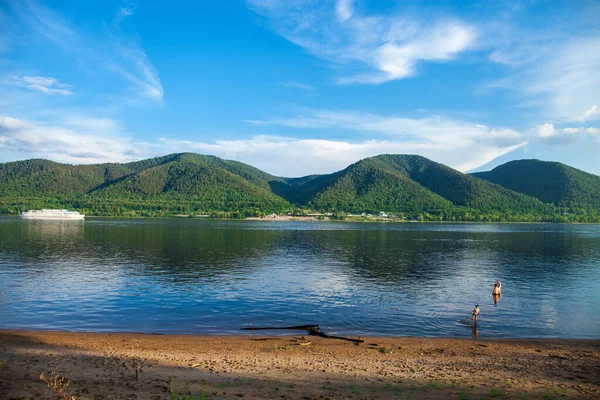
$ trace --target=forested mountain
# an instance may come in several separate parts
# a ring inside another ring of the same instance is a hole
[[[546,185],[538,176],[549,172],[527,175],[519,167],[507,172],[501,166],[490,172],[468,175],[420,156],[408,155],[382,155],[362,160],[336,173],[295,178],[276,177],[246,164],[205,155],[180,153],[125,164],[70,165],[44,160],[30,160],[0,164],[0,214],[14,214],[27,209],[63,207],[82,211],[90,215],[141,216],[163,216],[184,213],[207,214],[233,218],[306,210],[332,212],[336,214],[392,212],[410,219],[441,220],[564,220],[564,210],[557,207],[579,207],[584,205],[593,212],[585,214],[585,221],[600,213],[600,178],[557,163],[549,163],[561,173],[553,172]],[[511,186],[511,174],[520,185]]]
[[[428,211],[439,211],[451,208],[454,204],[424,187],[377,157],[362,160],[337,173],[316,177],[296,186],[296,198],[303,204],[308,204],[319,210],[325,210],[355,212],[374,212],[384,210],[410,213]]]
[[[80,209],[92,215],[166,215],[196,211],[207,212],[211,211],[230,212],[232,217],[240,217],[242,211],[251,214],[259,214],[263,212],[281,212],[291,208],[289,202],[272,192],[269,183],[282,180],[240,162],[224,160],[217,157],[187,153],[182,153],[122,164],[74,165],[61,164],[45,160],[30,160],[0,164],[0,213],[15,213],[23,209],[62,206]]]
[[[33,159],[29,160],[0,164],[0,197],[17,195],[22,196],[65,195],[82,193],[92,189],[108,181],[116,179],[135,171],[127,164],[76,165],[78,166],[61,164],[46,160]]]
[[[135,202],[147,200],[184,203],[189,204],[188,209],[207,211],[216,210],[222,211],[245,210],[256,212],[288,209],[290,205],[286,200],[274,194],[267,183],[278,179],[259,170],[239,162],[223,160],[216,157],[191,154],[180,154],[166,160],[158,165],[149,167],[104,184],[88,192],[88,197],[93,200],[108,201],[115,199],[124,199]]]
[[[449,210],[456,206],[486,211],[545,212],[548,207],[538,200],[470,176],[420,156],[408,155],[382,155],[362,160],[337,173],[287,183],[293,187],[278,191],[291,201],[312,206],[317,209],[350,211],[355,212],[378,210],[390,210],[398,212],[440,212]]]
[[[561,163],[536,160],[520,160],[506,163],[486,172],[473,173],[472,176],[492,182],[511,190],[531,196],[547,203],[552,203],[558,206],[573,209],[600,210],[600,176],[590,174]]]
[[[542,211],[545,207],[540,201],[473,177],[423,157],[414,155],[381,155],[368,160],[373,160],[380,168],[394,171],[406,177],[456,205],[482,210],[519,211]]]

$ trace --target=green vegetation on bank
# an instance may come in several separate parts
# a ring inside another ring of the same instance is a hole
[[[332,214],[333,219],[344,219],[346,214],[370,213],[376,215],[381,211],[393,214],[396,219],[428,221],[553,222],[600,222],[600,178],[561,164],[526,160],[506,164],[489,172],[469,175],[419,156],[407,155],[383,155],[362,160],[337,173],[296,178],[275,177],[248,165],[211,156],[183,153],[123,164],[69,165],[43,160],[30,160],[0,164],[0,214],[16,214],[27,209],[66,208],[97,216],[153,217],[189,214],[226,218],[258,217],[273,213],[303,215],[312,210]],[[532,163],[550,164],[551,168],[532,168]],[[514,163],[529,163],[516,169]]]

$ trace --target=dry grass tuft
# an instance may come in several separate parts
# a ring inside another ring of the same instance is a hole
[[[44,381],[50,389],[62,399],[65,400],[76,400],[75,396],[70,395],[69,391],[70,381],[65,377],[60,375],[58,371],[55,370],[51,372],[52,376],[51,379],[45,376],[43,371],[40,376],[40,380]]]

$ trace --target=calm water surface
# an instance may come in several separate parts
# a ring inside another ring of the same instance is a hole
[[[187,220],[146,220],[90,219],[79,222],[26,221],[15,218],[0,218],[0,328],[54,329],[80,331],[131,331],[165,333],[239,333],[240,327],[318,323],[326,332],[352,335],[435,336],[471,337],[473,331],[457,322],[468,315],[475,304],[480,304],[482,316],[478,334],[482,337],[539,337],[600,338],[600,225],[378,224]],[[494,279],[503,281],[503,297],[495,305],[491,293]]]

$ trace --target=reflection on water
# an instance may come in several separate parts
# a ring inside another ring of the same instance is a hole
[[[492,294],[493,301],[496,306],[501,299],[502,297],[502,294]]]
[[[79,330],[208,333],[238,333],[240,327],[250,325],[292,325],[318,323],[326,332],[363,335],[469,336],[476,333],[484,337],[600,337],[600,226],[565,225],[393,224],[313,223],[246,221],[89,219],[85,221],[26,221],[13,218],[0,218],[0,327]],[[458,322],[469,316],[474,304],[480,304],[482,316],[476,329]],[[503,296],[490,296],[495,279],[503,281]]]

